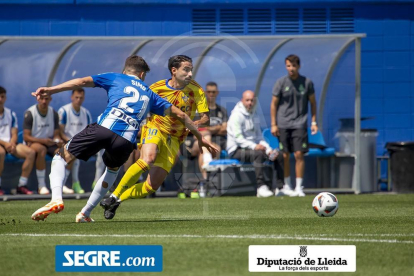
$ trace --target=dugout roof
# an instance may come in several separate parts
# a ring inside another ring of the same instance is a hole
[[[107,72],[122,72],[125,58],[132,54],[141,55],[152,68],[145,81],[149,84],[170,76],[167,66],[168,57],[178,54],[184,54],[193,58],[195,80],[203,86],[210,80],[219,84],[219,104],[227,108],[229,114],[236,103],[240,100],[242,92],[248,89],[256,91],[258,98],[257,109],[262,129],[270,126],[270,107],[272,87],[277,79],[285,75],[284,60],[288,54],[297,54],[301,60],[300,73],[312,79],[315,85],[318,108],[318,122],[328,145],[333,146],[335,134],[340,126],[340,118],[355,117],[356,132],[360,127],[360,39],[366,35],[360,34],[347,35],[307,35],[285,36],[221,36],[191,37],[187,36],[169,37],[0,37],[0,85],[8,90],[8,101],[6,105],[17,113],[21,127],[23,111],[36,102],[29,94],[39,86],[52,85],[74,78]],[[96,91],[87,94],[84,105],[91,111],[93,117],[97,117],[106,105],[106,96]],[[51,105],[56,109],[70,101],[70,92],[54,96]]]

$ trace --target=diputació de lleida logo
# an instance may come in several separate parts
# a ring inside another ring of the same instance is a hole
[[[299,253],[301,257],[306,257],[307,255],[307,246],[300,246],[300,251]]]

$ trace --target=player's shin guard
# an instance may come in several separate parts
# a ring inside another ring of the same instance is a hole
[[[113,193],[117,198],[121,198],[122,194],[129,189],[134,186],[137,182],[142,173],[148,171],[150,167],[146,162],[140,159],[133,164],[132,164],[124,175],[119,184],[117,188]]]
[[[148,184],[146,180],[145,182],[136,184],[132,187],[128,189],[120,196],[120,200],[123,201],[129,199],[143,198],[150,194],[154,193],[155,192],[149,184]]]

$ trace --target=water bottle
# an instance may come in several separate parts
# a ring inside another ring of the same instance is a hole
[[[269,155],[269,159],[270,161],[274,161],[277,157],[279,155],[279,151],[276,149],[274,149]]]
[[[200,182],[199,185],[199,194],[200,198],[205,198],[206,196],[206,190],[205,186],[203,182]]]

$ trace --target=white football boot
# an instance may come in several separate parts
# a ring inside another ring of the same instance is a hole
[[[86,216],[82,213],[81,212],[76,215],[76,217],[75,222],[78,223],[88,223],[93,222],[95,221],[91,218]]]
[[[42,220],[42,221],[47,218],[47,216],[53,212],[57,214],[58,213],[62,211],[63,211],[64,207],[63,201],[61,200],[54,200],[56,201],[52,201],[45,205],[44,207],[40,208],[32,214],[31,218],[36,221]]]

